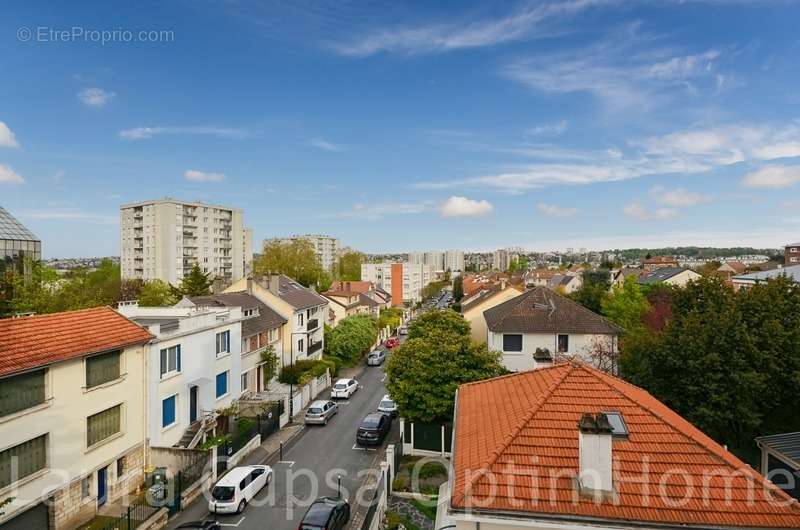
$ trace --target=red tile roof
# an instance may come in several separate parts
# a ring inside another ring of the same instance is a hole
[[[132,345],[146,342],[153,337],[150,333],[109,307],[100,307],[88,309],[12,319],[0,319],[0,376],[9,374],[95,353],[113,350]]]
[[[500,511],[535,518],[537,514],[576,521],[588,519],[607,521],[716,527],[800,528],[800,505],[787,495],[644,390],[581,363],[564,363],[546,368],[463,385],[458,392],[454,448],[454,469],[451,504],[453,509]],[[578,495],[574,482],[579,465],[577,424],[583,412],[621,412],[629,432],[628,438],[613,440],[614,478],[615,496],[601,501]]]

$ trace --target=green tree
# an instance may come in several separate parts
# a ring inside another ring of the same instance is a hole
[[[374,344],[377,339],[378,333],[377,323],[375,319],[367,315],[354,315],[343,319],[333,328],[329,332],[326,338],[326,350],[329,355],[336,357],[346,364],[354,363],[360,359]]]
[[[408,339],[419,338],[424,338],[429,335],[442,333],[460,336],[469,336],[470,332],[470,324],[459,314],[454,311],[449,310],[427,312],[417,317],[409,327]]]
[[[649,309],[649,304],[635,276],[628,276],[623,283],[614,286],[610,295],[606,296],[601,302],[602,314],[623,328],[627,334],[637,332],[643,328],[642,319]]]
[[[662,333],[648,333],[625,345],[625,351],[621,361],[621,372],[626,379],[646,389],[719,442],[738,447],[749,445],[761,426],[764,410],[762,402],[766,390],[767,376],[762,368],[764,359],[753,345],[752,332],[742,314],[736,293],[718,278],[707,277],[673,293],[671,318]]]
[[[317,286],[319,291],[327,290],[330,286],[332,279],[329,273],[323,270],[316,254],[315,248],[310,241],[303,239],[296,239],[285,242],[278,240],[272,240],[266,244],[260,257],[254,261],[253,267],[255,274],[260,275],[274,273],[283,274],[292,278],[306,287]]]
[[[568,295],[568,297],[594,312],[599,313],[602,311],[602,304],[609,294],[607,288],[603,287],[602,285],[590,283],[584,283],[580,288]]]
[[[501,375],[505,371],[500,363],[500,353],[488,351],[486,344],[472,342],[468,336],[456,334],[437,328],[425,336],[410,338],[394,351],[386,364],[387,388],[401,414],[407,421],[427,423],[438,423],[452,420],[456,389],[462,384]]]
[[[337,276],[339,280],[350,281],[357,281],[361,280],[361,266],[364,261],[364,255],[360,252],[354,251],[350,251],[342,254],[339,258],[337,264]]]
[[[463,286],[463,277],[460,275],[454,279],[453,284],[453,298],[456,303],[460,303],[464,295]]]
[[[378,328],[381,329],[388,326],[393,330],[399,327],[403,316],[403,310],[398,307],[390,307],[390,308],[381,309],[378,321]]]
[[[178,301],[175,295],[175,289],[167,283],[161,280],[156,279],[145,283],[142,287],[139,294],[138,302],[140,306],[145,307],[172,306]]]
[[[210,294],[210,288],[213,283],[213,279],[209,275],[202,272],[199,265],[195,264],[191,269],[189,274],[183,277],[176,293],[179,296],[200,296]]]
[[[507,272],[510,274],[520,271],[525,272],[528,268],[528,260],[527,256],[521,255],[513,259],[509,264],[509,268]]]

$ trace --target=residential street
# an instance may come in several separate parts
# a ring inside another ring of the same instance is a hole
[[[383,454],[383,448],[365,450],[354,448],[356,430],[361,420],[367,413],[375,410],[381,397],[386,393],[383,383],[384,373],[380,367],[368,367],[358,380],[361,387],[350,399],[339,401],[339,413],[325,426],[308,426],[284,450],[283,461],[268,461],[275,471],[273,482],[260,493],[241,515],[210,515],[207,510],[207,499],[203,496],[181,513],[167,528],[175,528],[179,523],[213,517],[224,525],[244,529],[292,530],[297,528],[309,502],[320,496],[337,496],[337,475],[341,475],[342,493],[350,500],[353,516],[359,511],[356,502],[358,491],[367,477],[364,470],[377,469]],[[388,438],[396,437],[398,426],[393,424],[393,432]],[[360,495],[369,497],[369,490],[365,489]],[[328,398],[326,391],[319,398]]]

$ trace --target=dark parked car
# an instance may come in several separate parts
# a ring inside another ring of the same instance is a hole
[[[362,421],[357,430],[356,439],[356,443],[363,446],[370,445],[378,445],[382,444],[391,426],[391,416],[385,413],[375,412],[367,415]]]
[[[342,530],[346,527],[350,517],[350,507],[347,501],[343,499],[327,497],[321,497],[314,501],[309,508],[299,526],[297,530]]]

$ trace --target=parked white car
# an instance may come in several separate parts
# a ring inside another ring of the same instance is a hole
[[[396,403],[392,400],[388,394],[383,396],[377,407],[377,411],[388,414],[393,418],[397,416],[398,414]]]
[[[272,480],[273,471],[270,466],[262,465],[239,466],[231,470],[220,479],[211,491],[211,499],[208,504],[209,511],[213,513],[241,513],[249,501],[264,487]]]
[[[331,399],[335,399],[339,398],[344,399],[349,399],[358,389],[358,382],[354,379],[338,379],[331,389]]]

